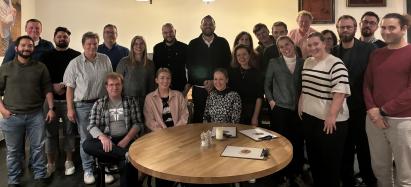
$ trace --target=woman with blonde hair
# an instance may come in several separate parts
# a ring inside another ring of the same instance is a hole
[[[181,92],[174,90],[170,89],[171,79],[171,71],[167,68],[159,68],[157,71],[155,81],[159,87],[156,90],[148,94],[145,99],[144,110],[145,121],[145,125],[152,131],[154,131],[169,127],[178,126],[187,124],[189,114],[186,101],[184,97]]]
[[[154,78],[155,67],[153,62],[147,58],[147,48],[145,40],[142,36],[135,36],[131,42],[130,51],[129,55],[121,59],[117,67],[116,72],[121,74],[124,78],[124,95],[127,96],[136,97],[140,103],[144,103],[144,99],[147,94],[155,89]],[[142,109],[142,106],[139,107]]]

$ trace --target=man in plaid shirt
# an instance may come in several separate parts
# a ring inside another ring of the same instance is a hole
[[[137,171],[128,161],[128,148],[135,139],[139,131],[142,131],[143,125],[141,112],[138,106],[138,101],[130,97],[122,96],[123,80],[122,74],[114,73],[109,73],[106,78],[105,86],[108,94],[102,98],[98,99],[94,104],[90,113],[90,123],[87,128],[87,129],[92,137],[84,141],[83,147],[85,152],[100,159],[110,161],[114,160],[118,161],[120,168],[120,186],[137,186],[137,182],[135,180],[137,175]]]

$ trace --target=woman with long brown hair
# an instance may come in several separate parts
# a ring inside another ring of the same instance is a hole
[[[144,99],[147,94],[155,89],[154,77],[155,73],[154,63],[147,58],[147,49],[145,39],[141,36],[135,36],[131,42],[130,51],[129,55],[121,59],[117,67],[116,72],[122,74],[124,77],[124,95],[134,97],[139,101],[140,107],[142,110]]]

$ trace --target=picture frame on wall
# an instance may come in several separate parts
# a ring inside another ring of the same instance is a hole
[[[0,57],[4,56],[6,51],[11,44],[17,37],[21,35],[20,31],[21,25],[21,0],[0,0],[0,35]]]
[[[386,0],[347,0],[347,7],[386,7]]]
[[[330,24],[335,23],[335,7],[334,0],[298,0],[298,9],[299,11],[304,10],[311,12],[314,18],[313,23],[314,24]]]

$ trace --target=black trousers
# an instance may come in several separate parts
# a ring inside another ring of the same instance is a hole
[[[126,158],[125,156],[128,151],[128,148],[132,143],[131,141],[127,148],[123,148],[116,145],[123,138],[112,138],[113,145],[112,147],[112,151],[108,152],[104,151],[100,140],[95,138],[90,139],[86,139],[83,144],[83,148],[85,152],[91,155],[100,159],[105,160],[113,161],[114,163],[118,163],[120,171],[120,187],[129,187],[142,186],[138,184],[138,173],[137,169],[128,162],[126,162]]]
[[[206,89],[194,86],[192,88],[192,95],[194,107],[193,123],[202,123],[203,121],[203,117],[208,93],[206,90]]]
[[[348,121],[348,132],[344,150],[342,168],[341,172],[342,176],[341,176],[344,187],[350,187],[354,186],[355,182],[354,177],[354,157],[357,153],[357,157],[360,171],[360,175],[364,181],[368,186],[376,186],[376,179],[372,170],[371,163],[370,153],[369,149],[368,140],[365,128],[365,123],[366,115],[365,111],[350,111],[350,117]]]
[[[324,125],[324,120],[319,119],[313,116],[303,113],[303,124],[304,134],[306,142],[307,153],[308,159],[310,166],[315,187],[340,187],[340,173],[341,169],[342,157],[344,146],[345,141],[348,130],[348,125],[347,121],[341,122],[336,122],[336,131],[331,134],[327,134],[323,131]]]
[[[286,137],[292,143],[293,147],[293,157],[291,162],[284,170],[282,174],[290,177],[296,176],[302,173],[304,161],[304,146],[303,131],[301,121],[298,116],[297,110],[295,111],[277,106],[276,106],[271,110],[270,119],[270,130],[277,132]]]

